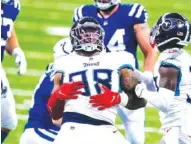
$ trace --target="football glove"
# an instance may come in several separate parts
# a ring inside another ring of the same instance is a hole
[[[24,52],[23,51],[21,48],[15,48],[12,52],[13,57],[14,55],[16,66],[18,66],[19,67],[18,74],[21,75],[25,73],[27,69],[27,63]]]
[[[78,97],[77,95],[82,93],[83,92],[79,90],[82,88],[84,88],[83,82],[82,81],[78,81],[78,82],[65,83],[57,90],[50,96],[47,106],[48,110],[50,114],[53,119],[57,119],[61,116],[64,109],[65,100],[68,99],[77,99]]]
[[[121,97],[119,93],[111,91],[111,90],[104,86],[100,84],[99,85],[99,86],[101,89],[103,93],[92,96],[90,96],[90,101],[89,101],[92,105],[94,107],[98,107],[98,110],[103,110],[110,107],[114,106],[121,103]]]
[[[81,94],[82,94],[82,91],[79,89],[84,88],[83,82],[81,81],[76,81],[78,82],[65,83],[62,85],[56,93],[57,93],[57,98],[62,99],[76,99],[79,97],[76,95]]]
[[[136,85],[135,90],[135,92],[138,98],[142,98],[142,92],[145,90],[147,90],[147,88],[145,84],[143,83]]]

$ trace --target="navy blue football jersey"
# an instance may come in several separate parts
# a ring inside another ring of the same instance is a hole
[[[2,20],[1,25],[1,61],[3,60],[4,56],[4,52],[6,44],[7,39],[10,38],[12,29],[13,27],[13,23],[16,19],[19,13],[20,9],[20,4],[19,0],[13,0],[11,3],[7,4],[1,4],[1,16]]]
[[[52,77],[54,73],[53,66],[51,63],[47,68],[47,70],[41,77],[35,89],[33,98],[33,102],[32,106],[29,111],[29,116],[27,124],[25,125],[25,129],[30,128],[34,128],[36,133],[40,136],[50,141],[52,141],[55,139],[45,134],[50,133],[56,135],[60,128],[53,124],[50,116],[47,109],[47,104],[53,88],[54,83],[53,81],[53,77]],[[39,129],[43,129],[45,132],[39,131]]]
[[[108,18],[104,18],[99,12],[98,8],[93,5],[84,5],[79,7],[75,9],[73,17],[74,22],[80,19],[81,17],[90,16],[95,18],[105,30],[105,38],[104,42],[106,47],[106,51],[108,52],[115,51],[127,51],[133,54],[136,60],[136,66],[138,69],[138,63],[136,54],[137,50],[137,42],[134,30],[134,25],[140,23],[146,23],[147,21],[148,15],[145,9],[142,5],[136,3],[134,4],[119,4],[119,6],[118,10],[109,17]]]

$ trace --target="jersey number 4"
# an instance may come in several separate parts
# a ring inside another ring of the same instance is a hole
[[[106,69],[97,69],[92,71],[93,75],[93,79],[89,77],[87,77],[87,70],[81,71],[74,73],[73,73],[69,75],[69,81],[75,81],[78,77],[78,81],[80,76],[80,80],[82,80],[85,86],[84,91],[82,94],[82,95],[87,96],[91,96],[92,94],[91,95],[91,90],[95,89],[96,92],[99,93],[101,92],[100,87],[99,89],[98,83],[100,83],[111,89],[111,80],[112,70]]]
[[[107,46],[110,51],[116,51],[116,46],[117,48],[117,50],[122,51],[124,51],[126,48],[124,42],[125,29],[117,29],[110,40]]]

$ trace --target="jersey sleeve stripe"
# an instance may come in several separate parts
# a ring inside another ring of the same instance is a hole
[[[135,16],[136,18],[140,18],[141,15],[144,9],[145,8],[141,5],[138,10],[138,11]]]
[[[129,16],[133,16],[136,11],[136,10],[138,6],[138,4],[136,2],[131,9],[129,13]]]
[[[6,40],[5,40],[1,38],[1,46],[5,46],[6,44]]]
[[[79,8],[77,7],[74,11],[74,19],[76,22],[79,18],[77,13]]]
[[[82,6],[80,6],[78,10],[78,14],[79,18],[82,18],[83,17],[82,10],[84,6],[83,4]]]
[[[21,6],[20,4],[20,1],[18,0],[14,0],[14,8],[17,8],[19,11]]]

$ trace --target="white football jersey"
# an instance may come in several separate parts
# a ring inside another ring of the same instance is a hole
[[[75,52],[67,56],[58,57],[55,61],[55,71],[63,72],[64,74],[63,82],[79,81],[83,81],[85,87],[83,91],[83,94],[78,97],[78,99],[72,100],[66,100],[64,112],[73,112],[83,114],[93,118],[106,121],[113,124],[115,123],[116,113],[116,107],[109,108],[105,110],[100,111],[90,105],[89,101],[89,97],[96,94],[100,93],[100,89],[98,86],[98,82],[103,84],[112,89],[112,91],[119,92],[120,88],[119,81],[120,81],[119,77],[119,73],[120,69],[125,68],[125,67],[134,69],[135,65],[135,60],[133,55],[127,52],[115,52],[107,53],[103,52],[98,55],[90,57],[83,56],[77,55]]]
[[[61,56],[65,56],[69,55],[72,51],[72,46],[69,36],[68,38],[64,38],[58,41],[55,45],[53,49],[54,57],[54,59],[56,59],[60,57]]]
[[[166,128],[174,126],[183,126],[184,129],[187,129],[188,126],[190,130],[186,130],[186,134],[187,133],[191,134],[191,124],[188,125],[188,116],[189,118],[190,116],[189,121],[191,120],[191,73],[191,57],[185,50],[181,50],[174,48],[176,49],[170,49],[165,51],[161,53],[157,62],[155,66],[155,74],[156,85],[159,86],[159,82],[160,78],[159,71],[160,66],[171,66],[175,68],[179,71],[179,75],[177,79],[177,84],[176,89],[174,95],[174,100],[172,101],[168,110],[168,112],[162,113],[164,112],[159,112],[162,125],[162,128]]]

